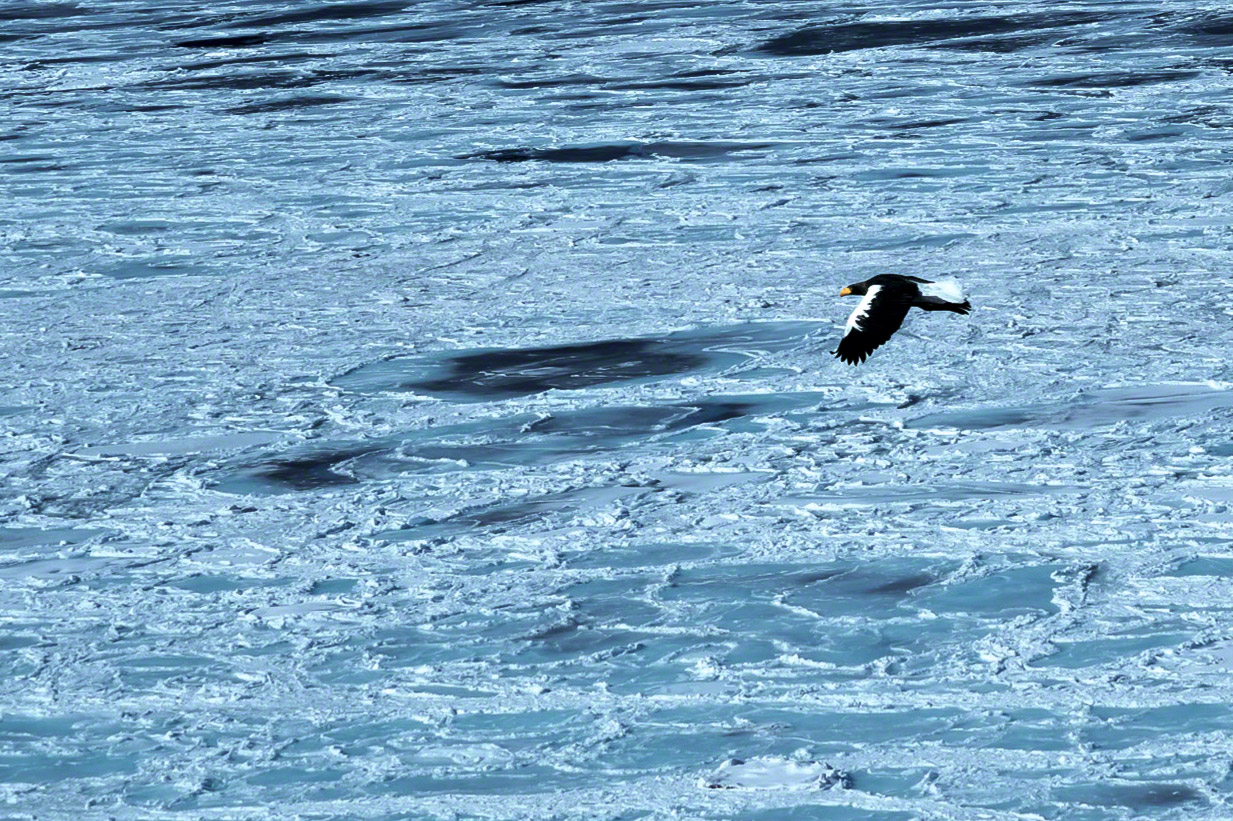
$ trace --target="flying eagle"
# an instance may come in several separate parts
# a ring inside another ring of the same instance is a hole
[[[970,313],[971,306],[959,284],[952,280],[934,282],[911,276],[885,274],[842,288],[840,296],[857,295],[864,297],[848,319],[843,337],[833,354],[843,361],[853,365],[861,363],[877,348],[885,343],[900,327],[910,308],[915,307],[928,311],[949,311],[965,315]]]

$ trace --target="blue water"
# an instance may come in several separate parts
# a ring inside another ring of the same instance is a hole
[[[1095,819],[1231,817],[1233,728],[1233,309],[1229,157],[1233,16],[1220,4],[1063,3],[571,2],[28,2],[9,0],[0,14],[0,660],[0,815],[22,818],[388,818]],[[838,288],[887,271],[963,281],[973,315],[920,314],[857,369],[829,356],[851,308]]]

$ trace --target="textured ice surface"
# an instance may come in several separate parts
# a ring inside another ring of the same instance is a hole
[[[1233,815],[1233,290],[1233,187],[1229,175],[1233,18],[1225,4],[680,2],[17,2],[0,4],[0,608],[0,816],[20,818],[468,818],[1015,819],[1227,818]],[[971,317],[917,314],[861,368],[844,367],[829,355],[853,306],[837,289],[886,271],[961,281],[975,306]],[[845,789],[813,789],[822,765]],[[721,775],[742,789],[700,789]]]
[[[731,759],[720,765],[716,772],[700,780],[701,786],[712,789],[751,789],[755,790],[784,789],[825,789],[844,784],[846,778],[843,774],[826,764],[809,761],[799,762],[781,758],[770,757],[750,760]]]

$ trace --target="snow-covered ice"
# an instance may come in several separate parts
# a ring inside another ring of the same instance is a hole
[[[0,269],[0,816],[20,818],[824,818],[828,819],[1229,818],[1233,785],[1233,290],[1233,188],[1229,176],[1231,15],[1224,4],[1060,3],[574,2],[14,2],[0,4]],[[830,357],[851,307],[837,289],[888,271],[960,282],[974,306],[970,317],[915,314],[860,368]],[[699,789],[718,778],[747,789]]]

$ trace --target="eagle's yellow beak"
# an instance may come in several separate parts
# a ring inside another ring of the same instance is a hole
[[[840,296],[846,296],[851,294],[852,292],[850,287],[843,287],[840,292]]]

